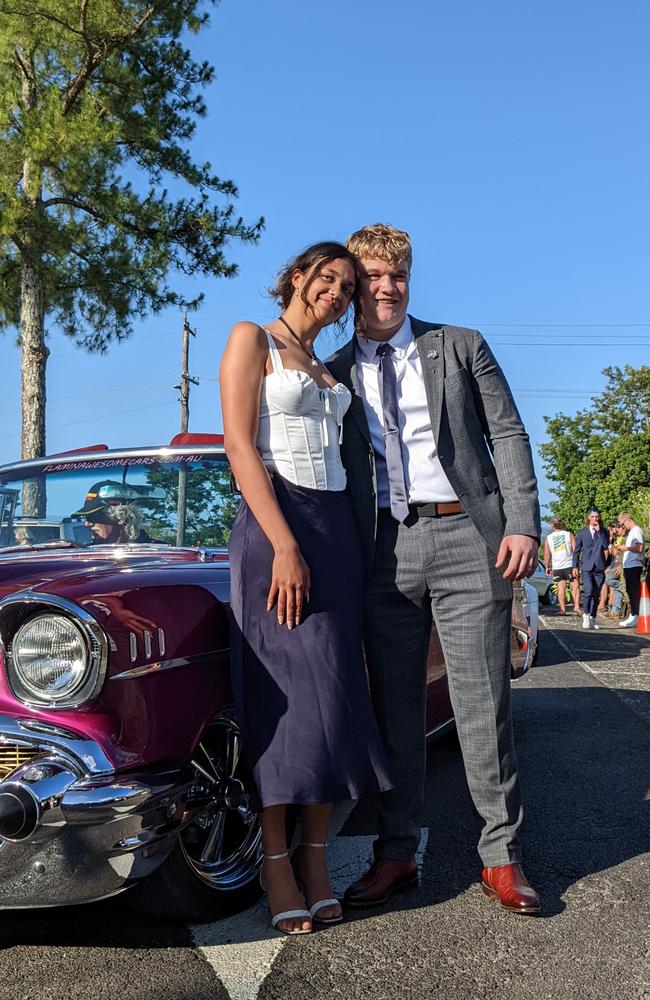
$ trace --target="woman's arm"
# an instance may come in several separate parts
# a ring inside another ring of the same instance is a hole
[[[643,547],[642,543],[638,542],[634,542],[630,545],[620,544],[618,546],[618,551],[623,552],[627,551],[639,553],[643,551]]]
[[[256,448],[259,420],[261,390],[268,356],[268,346],[265,332],[254,323],[243,322],[235,325],[227,343],[220,369],[221,398],[224,427],[224,443],[234,476],[249,507],[274,549],[273,569],[268,598],[269,610],[277,603],[278,622],[291,628],[300,621],[303,604],[309,598],[310,576],[295,539],[280,509],[267,471]]]

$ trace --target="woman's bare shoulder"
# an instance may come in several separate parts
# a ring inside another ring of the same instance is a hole
[[[252,342],[259,341],[260,343],[267,344],[267,336],[265,328],[259,324],[251,321],[240,321],[233,326],[229,336],[238,340],[247,340]]]
[[[248,321],[242,321],[235,324],[230,333],[226,350],[227,354],[245,355],[266,356],[268,352],[268,341],[265,329],[256,323]]]

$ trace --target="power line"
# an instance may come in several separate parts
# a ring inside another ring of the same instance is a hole
[[[68,406],[72,403],[92,402],[97,399],[116,394],[121,394],[126,391],[166,387],[167,381],[157,381],[148,383],[132,383],[119,385],[95,391],[71,395],[61,399],[47,400],[47,406],[48,412],[52,409]],[[9,410],[0,411],[0,418],[4,418],[21,412],[21,407],[17,406]]]
[[[484,327],[519,328],[565,328],[569,329],[588,328],[592,329],[607,328],[619,328],[623,329],[640,328],[645,328],[650,329],[650,323],[545,323],[486,323],[480,324]]]
[[[511,346],[520,348],[537,347],[592,347],[617,349],[622,347],[641,348],[646,347],[650,349],[650,342],[625,342],[617,341],[603,342],[605,341],[595,342],[553,341],[546,340],[542,341],[503,341],[490,337],[488,343],[499,346]]]
[[[584,334],[573,332],[566,336],[575,339],[579,339],[584,336],[586,338],[603,341],[607,340],[611,342],[612,338],[610,333],[602,334],[594,333]],[[627,341],[634,343],[641,344],[650,342],[650,335],[642,334],[632,334],[627,336]],[[545,339],[551,338],[562,344],[567,338],[556,332],[550,332]],[[511,337],[513,333],[500,333],[498,332],[489,334],[491,340],[501,337]],[[539,334],[532,334],[529,336],[539,336]]]
[[[95,422],[99,420],[110,420],[118,416],[164,407],[172,406],[176,406],[176,401],[167,401],[162,403],[152,404],[148,406],[125,410],[114,413],[101,415],[96,416],[73,421],[66,421],[65,423],[48,427],[48,431],[50,430],[61,429],[84,423]],[[20,436],[19,432],[8,434],[0,435],[0,439],[6,439]]]

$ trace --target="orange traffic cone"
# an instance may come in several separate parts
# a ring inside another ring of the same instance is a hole
[[[641,586],[640,605],[636,631],[639,634],[646,634],[650,633],[650,592],[647,581],[642,581]]]

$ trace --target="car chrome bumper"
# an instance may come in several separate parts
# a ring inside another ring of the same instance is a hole
[[[187,805],[193,780],[192,769],[153,769],[140,773],[116,775],[99,746],[58,727],[0,715],[0,750],[18,747],[23,759],[33,750],[33,757],[8,773],[0,785],[0,908],[31,908],[93,901],[117,893],[150,874],[169,856],[183,822],[188,818]],[[108,765],[108,770],[98,770],[98,763]]]

